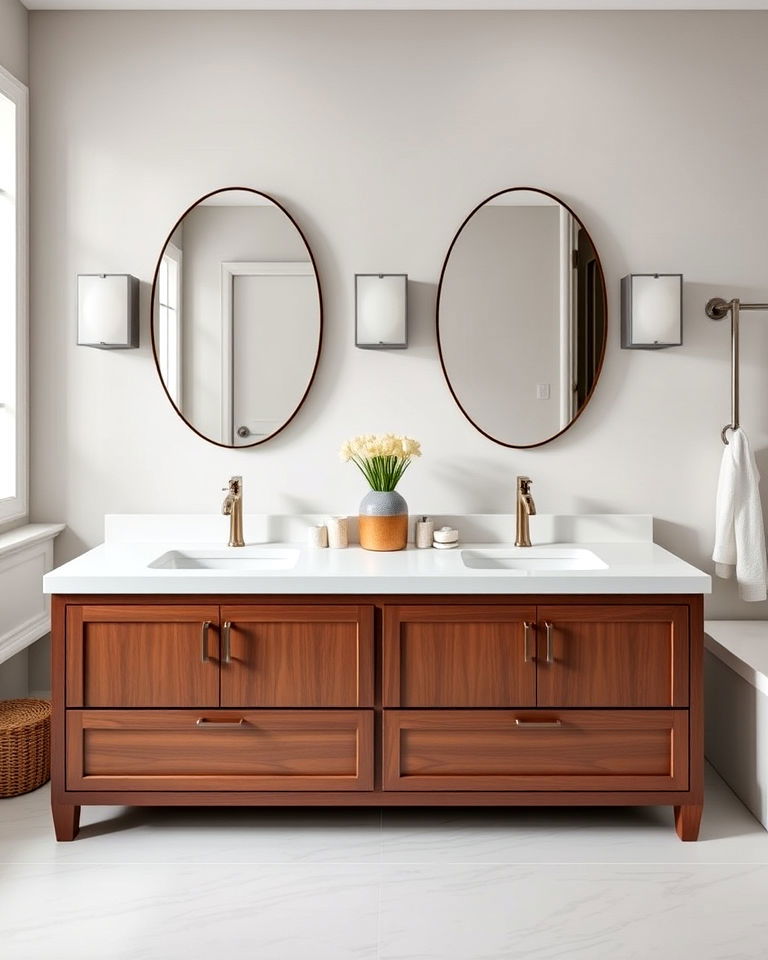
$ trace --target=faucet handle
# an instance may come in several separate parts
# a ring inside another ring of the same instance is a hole
[[[223,492],[227,492],[235,494],[242,491],[242,476],[232,476],[228,482],[228,486],[221,488]]]
[[[529,493],[529,488],[533,481],[530,477],[518,475],[516,479],[518,489],[523,493]]]

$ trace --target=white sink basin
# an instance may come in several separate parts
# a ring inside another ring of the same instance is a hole
[[[149,568],[175,570],[223,570],[247,573],[254,572],[289,570],[296,566],[299,556],[298,549],[287,549],[263,547],[243,547],[238,548],[174,550],[164,553],[149,564]]]
[[[473,569],[514,571],[533,574],[552,572],[607,569],[607,564],[591,551],[585,549],[561,547],[534,547],[527,548],[517,547],[485,549],[466,549],[461,551],[462,563],[468,568]]]

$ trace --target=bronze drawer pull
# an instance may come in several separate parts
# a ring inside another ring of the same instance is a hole
[[[541,721],[537,720],[523,720],[515,718],[515,724],[517,727],[529,729],[543,729],[558,728],[562,726],[562,721],[560,720]]]
[[[535,628],[535,623],[528,621],[524,621],[523,625],[524,627],[524,662],[529,663],[533,658],[535,661],[535,657],[531,657],[529,651],[529,639],[532,632]]]
[[[553,624],[550,622],[545,622],[546,640],[546,652],[545,659],[546,663],[550,664],[554,662],[553,651],[552,638]]]
[[[223,625],[222,634],[222,662],[226,664],[230,664],[232,660],[231,653],[231,629],[232,625],[231,621],[225,621]]]
[[[210,658],[208,654],[208,636],[212,621],[208,620],[203,622],[201,626],[201,662],[204,663],[209,662]]]
[[[234,729],[244,727],[246,720],[242,718],[236,721],[224,721],[202,717],[196,720],[196,726],[200,728],[215,729]]]

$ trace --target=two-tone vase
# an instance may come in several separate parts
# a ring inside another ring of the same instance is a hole
[[[396,491],[380,491],[370,490],[361,502],[359,510],[359,541],[363,548],[375,551],[395,551],[404,549],[407,545],[408,527],[408,506],[404,498]]]

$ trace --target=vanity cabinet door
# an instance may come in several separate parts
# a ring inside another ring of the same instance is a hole
[[[688,607],[680,605],[554,605],[538,607],[537,665],[537,704],[541,707],[684,707],[688,705],[689,681],[688,675],[689,643]]]
[[[222,638],[221,705],[228,707],[373,707],[373,607],[369,605],[233,605],[221,606]]]
[[[71,605],[67,608],[66,645],[66,702],[68,707],[174,707],[217,706],[219,702],[219,607],[214,605],[106,605]]]
[[[445,707],[503,707],[536,705],[535,607],[522,605],[439,605],[385,606],[383,616],[383,702],[386,707],[432,708]]]

